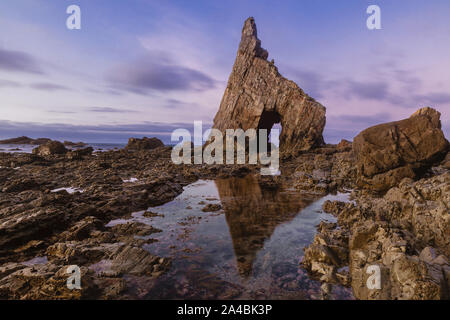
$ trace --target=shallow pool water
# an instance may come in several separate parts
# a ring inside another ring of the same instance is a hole
[[[163,231],[149,236],[158,241],[145,245],[145,249],[154,254],[173,259],[171,270],[158,279],[148,298],[160,299],[189,298],[194,299],[225,298],[272,299],[280,298],[303,299],[321,299],[320,283],[310,279],[303,269],[298,266],[303,254],[303,248],[312,242],[320,221],[335,221],[334,217],[323,212],[321,206],[325,200],[347,200],[348,194],[329,195],[318,199],[316,195],[300,193],[288,186],[261,183],[254,175],[243,178],[235,178],[211,180],[201,180],[185,187],[183,193],[167,204],[157,207],[149,208],[152,217],[144,217],[144,211],[133,213],[131,220],[115,220],[110,222],[109,226],[132,221],[146,223]],[[331,298],[347,299],[351,297],[350,290],[340,287],[333,287]],[[221,207],[218,211],[209,212],[208,207],[216,210]]]

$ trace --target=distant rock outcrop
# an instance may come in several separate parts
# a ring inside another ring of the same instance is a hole
[[[82,148],[87,146],[87,144],[83,142],[76,142],[68,141],[64,141],[63,143],[66,147],[73,148]]]
[[[432,108],[426,107],[415,112],[409,119],[377,125],[364,130],[356,136],[353,142],[353,149],[357,159],[358,185],[377,191],[384,191],[398,184],[404,177],[414,178],[420,169],[428,167],[446,155],[449,145],[441,129],[440,113]]]
[[[150,138],[145,137],[141,139],[135,138],[130,138],[126,147],[127,150],[149,150],[164,146],[164,143],[156,137]]]
[[[301,150],[308,150],[314,147],[324,144],[322,133],[325,125],[325,107],[310,97],[292,81],[285,79],[279,72],[273,61],[267,61],[268,52],[261,47],[261,42],[257,37],[257,29],[253,18],[248,18],[245,22],[242,32],[242,36],[234,66],[218,112],[215,117],[213,127],[223,132],[227,129],[266,129],[270,130],[275,123],[281,123],[282,129],[280,137],[280,150],[282,156],[294,155]]]
[[[34,139],[24,136],[20,136],[22,137],[13,138],[4,140],[0,140],[0,144],[24,144],[37,145],[41,145],[47,143],[51,141],[51,139],[46,138],[42,138]]]

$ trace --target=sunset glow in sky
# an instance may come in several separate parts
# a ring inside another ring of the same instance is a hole
[[[259,37],[282,75],[292,80],[327,108],[327,123],[324,135],[327,142],[337,142],[342,138],[350,139],[365,127],[408,117],[420,107],[431,106],[440,111],[444,131],[448,139],[450,128],[450,4],[448,0],[424,1],[350,0],[232,1],[198,0],[194,1],[140,0],[15,0],[0,2],[0,139],[22,135],[82,140],[90,142],[124,142],[130,136],[166,135],[176,127],[192,127],[194,119],[210,124],[219,106],[235,57],[244,20],[250,16],[255,17]],[[372,3],[381,7],[382,30],[368,30],[366,26],[366,9]],[[67,6],[75,4],[81,7],[81,30],[66,29]]]

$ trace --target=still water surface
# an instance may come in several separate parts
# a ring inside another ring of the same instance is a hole
[[[157,280],[154,290],[145,298],[186,299],[232,298],[265,299],[287,298],[294,299],[320,299],[322,295],[319,282],[310,279],[303,269],[298,266],[303,254],[303,248],[312,242],[320,221],[336,222],[334,217],[323,212],[321,208],[325,200],[348,200],[348,194],[331,195],[318,199],[316,195],[308,195],[283,185],[262,184],[254,175],[241,178],[234,178],[211,180],[201,180],[185,187],[183,193],[167,204],[149,209],[156,216],[150,217],[143,217],[144,211],[134,213],[130,220],[113,220],[109,226],[132,221],[146,223],[163,231],[150,236],[157,241],[143,247],[154,255],[173,258],[171,270]],[[340,287],[333,287],[331,298],[347,299],[351,297],[350,290]],[[207,204],[220,205],[222,209],[214,212],[203,212]]]

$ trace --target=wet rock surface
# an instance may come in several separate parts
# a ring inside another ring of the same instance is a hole
[[[433,168],[426,177],[415,181],[408,178],[403,179],[397,187],[393,187],[382,197],[357,189],[352,192],[354,202],[325,202],[322,209],[338,217],[338,223],[334,225],[320,226],[313,243],[305,249],[305,258],[301,264],[312,275],[326,283],[339,283],[352,287],[355,297],[361,299],[449,299],[449,281],[450,215],[449,207],[450,199],[450,172],[445,169],[445,160],[438,166]],[[367,284],[373,272],[373,265],[380,269],[381,282],[379,288],[372,288]],[[344,266],[348,271],[344,277],[340,271]]]
[[[131,213],[170,201],[179,194],[184,186],[201,178],[240,172],[235,166],[175,166],[170,159],[171,147],[161,147],[151,150],[123,150],[93,153],[91,148],[79,149],[59,154],[59,143],[55,152],[52,146],[42,145],[40,151],[33,154],[20,154],[0,153],[0,299],[123,299],[143,298],[152,288],[152,279],[158,278],[170,268],[170,259],[153,256],[141,247],[145,244],[154,241],[151,235],[161,230],[137,223],[106,227],[107,222],[115,218],[129,217]],[[66,285],[68,265],[78,265],[81,269],[83,290],[68,290]],[[134,290],[137,277],[144,285],[138,292]],[[247,167],[242,172],[252,172],[252,167]]]

